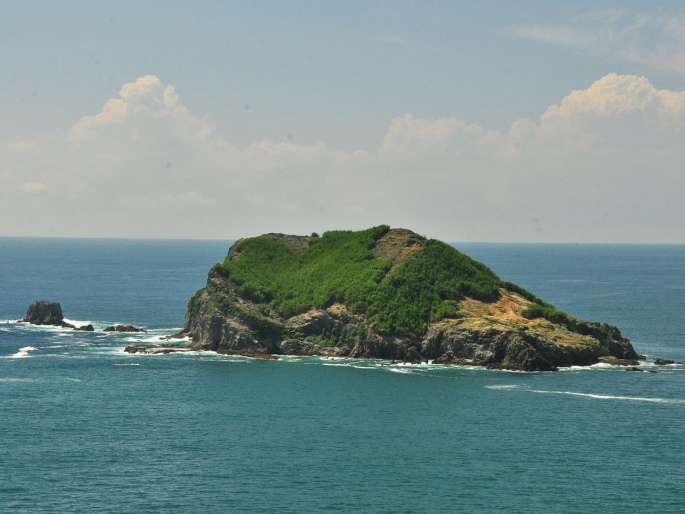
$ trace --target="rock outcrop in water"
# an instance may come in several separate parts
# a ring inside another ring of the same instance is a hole
[[[134,326],[130,325],[117,325],[115,326],[110,326],[104,329],[104,332],[115,332],[136,333],[144,333],[148,331],[138,328]]]
[[[337,240],[337,253],[329,252],[325,238],[272,234],[238,241],[230,248],[225,262],[210,269],[207,285],[190,300],[182,334],[191,337],[191,349],[238,355],[317,355],[343,357],[389,359],[407,362],[432,361],[436,363],[485,366],[494,369],[545,371],[573,365],[591,365],[601,360],[633,365],[642,358],[615,326],[583,321],[560,312],[514,284],[503,282],[487,268],[442,243],[428,240],[408,230],[378,227],[370,229],[373,239],[354,238],[358,233],[334,233],[327,241]],[[354,273],[339,277],[322,274],[319,260],[334,259],[326,269],[346,269],[376,260],[381,263],[359,288],[369,297],[361,297],[345,284],[358,279]],[[325,291],[296,282],[303,267],[313,265],[311,276],[328,284],[340,284]],[[413,313],[416,317],[393,322],[396,311],[368,298],[381,298],[379,290],[398,305],[397,311]],[[445,289],[445,277],[451,278],[461,273],[465,275],[456,290]],[[309,305],[296,296],[301,290],[313,292]],[[410,272],[422,274],[417,282],[410,283]],[[434,299],[425,311],[421,310],[427,296]],[[253,282],[248,281],[251,271],[261,278]],[[387,326],[405,326],[410,328],[392,331]]]
[[[37,325],[46,325],[62,327],[80,331],[91,332],[95,330],[92,324],[83,325],[78,327],[65,321],[60,302],[41,300],[30,305],[27,310],[26,317],[19,321]],[[115,331],[116,332],[146,332],[146,330],[135,327],[131,325],[117,325],[104,329],[105,332]]]
[[[64,318],[60,302],[53,302],[44,300],[40,300],[30,305],[26,312],[26,316],[23,321],[31,324],[42,325],[63,326],[68,324],[64,322]]]
[[[90,324],[78,327],[65,321],[64,320],[61,304],[56,302],[41,300],[30,305],[27,310],[26,317],[20,321],[36,325],[48,325],[82,331],[94,331],[94,327]]]

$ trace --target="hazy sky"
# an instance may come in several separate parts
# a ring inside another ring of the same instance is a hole
[[[32,2],[5,0],[0,5],[0,236],[160,237],[229,239],[268,232],[307,233],[336,229],[358,229],[384,223],[450,241],[646,242],[685,243],[685,4],[681,1],[366,1]]]

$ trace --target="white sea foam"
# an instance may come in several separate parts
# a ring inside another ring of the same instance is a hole
[[[391,366],[387,366],[385,369],[392,372],[403,374],[413,374],[416,372],[413,370],[405,367]]]
[[[27,352],[38,350],[34,347],[30,346],[26,346],[19,349],[19,351],[12,355],[4,357],[7,358],[12,358],[16,359],[21,358],[26,358],[30,357],[29,353]]]
[[[0,383],[13,383],[28,382],[32,382],[36,381],[34,379],[24,378],[4,378],[0,377]]]
[[[93,323],[90,321],[84,321],[72,320],[67,318],[63,318],[64,322],[68,323],[77,327],[85,326]]]
[[[161,342],[172,342],[174,343],[189,342],[189,338],[187,337],[170,340],[162,339],[163,336],[159,334],[141,333],[137,335],[131,334],[129,333],[124,339],[125,342],[158,344]]]
[[[205,351],[201,352],[184,352],[184,354],[190,354],[199,355],[201,361],[212,362],[239,363],[249,363],[254,360],[241,356],[228,355],[218,354],[214,352]]]
[[[582,397],[603,400],[631,401],[638,402],[643,402],[667,404],[685,404],[685,399],[677,399],[653,397],[639,397],[591,393],[584,393],[571,391],[549,390],[542,390],[530,389],[516,385],[502,384],[504,385],[495,385],[485,386],[486,389],[501,390],[520,390],[533,393],[542,394],[549,394],[566,395]]]
[[[296,362],[304,359],[304,357],[296,355],[279,355],[279,361],[284,362]]]
[[[559,369],[560,372],[571,371],[585,371],[594,369],[590,366],[579,366],[573,365],[575,366],[561,367]]]
[[[685,404],[685,399],[673,399],[649,397],[636,397],[588,393],[583,393],[568,391],[538,390],[529,390],[530,392],[542,394],[557,394],[577,396],[605,400],[615,400],[632,401],[656,403],[679,404]]]
[[[140,364],[138,363],[117,363],[113,365],[116,366],[140,366]]]

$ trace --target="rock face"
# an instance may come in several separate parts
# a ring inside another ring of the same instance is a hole
[[[47,325],[62,326],[64,319],[61,306],[59,302],[54,302],[43,300],[31,304],[27,310],[26,316],[22,321],[38,325]]]
[[[569,317],[565,323],[553,323],[543,318],[527,319],[521,313],[534,303],[509,289],[501,288],[499,301],[488,303],[465,297],[459,302],[457,313],[449,318],[430,323],[423,335],[411,337],[400,334],[383,334],[367,321],[363,312],[354,312],[345,305],[338,303],[285,318],[276,313],[267,303],[256,303],[237,293],[235,286],[217,267],[210,269],[206,287],[198,292],[189,303],[182,334],[191,337],[191,349],[238,355],[316,355],[361,358],[380,358],[415,363],[431,360],[435,363],[484,366],[488,368],[531,371],[549,371],[572,365],[591,365],[602,360],[624,365],[634,365],[643,357],[637,354],[629,340],[624,338],[616,327],[587,322]],[[392,229],[378,241],[373,251],[392,261],[388,274],[392,273],[401,263],[421,253],[424,238],[404,229]],[[312,238],[268,233],[263,237],[284,242],[293,252],[300,252],[307,248]],[[229,251],[227,260],[239,259],[238,241]]]

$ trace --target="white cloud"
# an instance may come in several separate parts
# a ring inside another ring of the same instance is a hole
[[[661,12],[637,15],[622,11],[600,11],[572,19],[565,25],[557,26],[527,26],[515,28],[514,34],[520,38],[537,40],[548,43],[558,44],[591,54],[617,57],[625,61],[649,66],[653,69],[685,75],[685,15],[669,15]]]
[[[479,126],[472,124],[468,125],[462,121],[453,118],[449,119],[428,120],[417,118],[410,114],[395,118],[391,122],[389,129],[378,152],[382,156],[395,160],[419,160],[441,156],[447,153],[459,153],[463,151],[476,150],[478,145],[486,136],[485,131]]]
[[[200,141],[205,142],[215,129],[207,120],[189,115],[186,108],[178,105],[178,97],[173,86],[164,86],[158,77],[150,75],[139,78],[134,82],[123,85],[119,93],[120,97],[111,99],[104,105],[101,112],[93,116],[84,116],[69,130],[67,140],[73,143],[87,143],[98,138],[107,139],[114,145],[122,143],[151,144],[160,145],[160,137],[173,146],[176,140],[181,139],[187,142]]]
[[[685,127],[685,92],[658,90],[644,77],[612,74],[605,76],[586,89],[573,91],[563,99],[560,105],[552,105],[541,115],[538,128],[526,135],[530,141],[537,140],[549,148],[548,144],[553,144],[556,151],[562,145],[573,151],[579,151],[581,147],[588,151],[593,148],[599,153],[615,149],[633,154],[646,148],[676,147],[680,145]],[[525,123],[519,122],[513,126],[510,135],[524,129]],[[540,146],[532,146],[537,151]]]
[[[43,235],[41,220],[50,218],[54,235],[169,237],[237,237],[269,231],[306,233],[334,228],[359,228],[381,223],[407,227],[432,236],[450,240],[685,241],[685,191],[684,160],[685,92],[657,90],[645,77],[609,74],[583,90],[573,91],[534,120],[516,120],[507,132],[490,131],[454,118],[427,120],[408,114],[393,119],[377,152],[335,150],[323,142],[307,145],[264,140],[240,149],[224,139],[207,120],[192,115],[180,102],[174,88],[149,75],[122,87],[118,98],[109,100],[98,114],[83,117],[65,133],[0,143],[0,233],[7,235]]]

